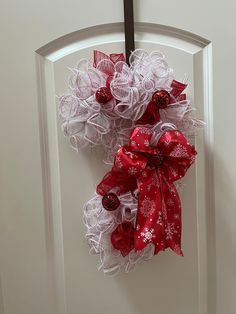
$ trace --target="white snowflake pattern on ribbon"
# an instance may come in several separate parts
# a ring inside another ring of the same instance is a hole
[[[143,239],[143,242],[151,242],[153,238],[157,237],[156,236],[154,232],[154,230],[152,227],[151,229],[145,228],[143,233],[142,231],[141,234],[141,235]]]
[[[175,195],[176,194],[176,190],[173,186],[169,185],[169,189],[170,193]]]
[[[174,252],[175,252],[179,255],[182,255],[182,251],[179,245],[177,244],[175,244],[173,248]]]
[[[173,235],[177,233],[177,230],[175,228],[175,224],[173,223],[168,223],[165,229],[166,237],[166,239],[168,239],[172,240],[173,236]]]
[[[138,171],[137,170],[135,167],[130,167],[128,170],[128,174],[132,176],[136,175]]]
[[[151,198],[147,197],[141,202],[140,210],[141,214],[145,217],[148,217],[154,213],[155,209],[155,202],[150,199]]]
[[[189,155],[187,151],[186,147],[185,147],[179,143],[173,150],[170,154],[171,157],[181,158],[185,158],[189,157]]]
[[[172,167],[169,167],[169,171],[170,171],[172,175],[176,177],[178,174],[177,170]]]

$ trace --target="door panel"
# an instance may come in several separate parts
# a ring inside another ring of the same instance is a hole
[[[175,70],[176,77],[181,80],[186,72],[189,76],[188,94],[198,111],[197,115],[205,120],[209,126],[197,137],[198,160],[184,180],[185,186],[182,193],[183,213],[183,246],[185,257],[181,259],[170,252],[161,253],[150,262],[138,266],[136,272],[114,278],[106,278],[96,270],[97,258],[88,254],[88,248],[83,237],[82,204],[91,197],[97,182],[106,170],[101,164],[102,152],[98,150],[92,154],[88,151],[75,154],[60,131],[55,95],[66,91],[69,72],[65,67],[72,66],[82,57],[91,57],[93,48],[99,48],[107,52],[124,51],[123,32],[120,22],[123,22],[123,1],[41,0],[10,0],[2,4],[0,12],[1,45],[0,72],[1,100],[0,133],[1,139],[0,174],[0,314],[60,314],[116,312],[123,313],[163,313],[236,314],[235,292],[236,280],[234,273],[236,261],[235,247],[236,235],[235,230],[236,179],[234,134],[236,110],[234,97],[236,65],[235,60],[236,43],[235,38],[235,0],[217,1],[159,1],[153,0],[135,1],[136,39],[137,47],[162,50]]]
[[[176,313],[176,308],[181,313],[207,313],[208,299],[208,262],[210,258],[206,252],[208,223],[207,210],[209,202],[205,195],[211,187],[207,185],[207,176],[211,175],[205,168],[207,158],[206,143],[210,141],[208,132],[200,132],[196,144],[198,152],[198,164],[190,170],[183,182],[186,186],[182,193],[183,215],[183,246],[185,257],[181,258],[168,251],[161,253],[150,262],[138,266],[136,272],[129,274],[122,274],[114,278],[108,278],[97,271],[98,257],[90,256],[84,238],[85,229],[82,223],[83,204],[93,195],[96,185],[108,169],[102,164],[104,154],[101,149],[87,150],[78,153],[74,152],[62,134],[57,112],[57,104],[55,96],[67,92],[68,85],[69,68],[74,66],[80,58],[93,58],[93,48],[107,53],[124,51],[123,33],[122,24],[113,24],[104,26],[82,30],[59,39],[38,50],[38,68],[40,80],[41,106],[42,117],[41,132],[45,157],[44,190],[50,224],[48,226],[52,238],[48,237],[48,245],[54,253],[52,268],[55,277],[54,283],[57,288],[60,303],[63,298],[69,314],[78,313],[131,313],[156,313],[156,307],[152,305],[155,299],[161,313]],[[188,95],[192,103],[199,110],[197,115],[208,121],[208,114],[211,104],[208,97],[212,91],[209,83],[211,63],[211,44],[206,40],[176,29],[148,24],[136,24],[136,47],[151,51],[156,50],[164,53],[170,66],[174,69],[176,79],[181,80],[188,73]],[[62,278],[57,283],[56,278]],[[89,302],[92,296],[94,302]],[[168,302],[170,295],[172,301]]]

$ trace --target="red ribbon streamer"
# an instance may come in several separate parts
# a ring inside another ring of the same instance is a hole
[[[106,54],[100,51],[96,50],[94,50],[94,59],[93,66],[96,68],[99,62],[103,60],[109,60],[114,64],[115,64],[120,61],[125,61],[125,58],[123,53],[119,53],[117,54],[113,53],[109,55]]]
[[[106,55],[106,54],[100,51],[96,50],[94,50],[94,60],[93,64],[94,68],[97,68],[99,64],[99,70],[107,76],[106,82],[106,86],[109,87],[110,85],[110,83],[113,78],[115,69],[114,70],[114,66],[117,62],[122,61],[124,62],[125,60],[124,54],[123,53]],[[111,65],[110,63],[112,63],[112,67]]]
[[[97,185],[97,194],[104,195],[114,189],[118,195],[129,191],[134,192],[137,188],[139,192],[138,201],[138,208],[135,232],[134,233],[134,247],[136,251],[141,250],[150,243],[155,244],[155,254],[169,247],[178,254],[182,256],[181,241],[181,208],[180,199],[174,183],[178,179],[182,178],[195,159],[196,152],[194,146],[191,145],[180,131],[174,130],[165,131],[160,138],[156,147],[152,147],[150,143],[152,135],[152,131],[148,128],[144,127],[136,127],[133,131],[130,138],[130,144],[122,147],[117,152],[112,170],[106,174],[102,181]]]

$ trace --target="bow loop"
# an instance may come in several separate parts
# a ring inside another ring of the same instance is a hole
[[[173,182],[183,177],[188,169],[195,160],[196,151],[194,147],[189,143],[183,134],[179,131],[173,130],[169,130],[164,133],[160,138],[157,146],[164,156],[163,160],[162,169],[164,175],[168,180],[169,182]]]
[[[131,150],[138,152],[148,152],[150,149],[150,143],[152,135],[152,133],[151,129],[143,127],[136,127],[131,134],[130,139],[130,144]]]
[[[144,155],[142,155],[132,151],[129,146],[123,146],[123,147],[119,149],[115,158],[115,162],[114,164],[113,171],[114,171],[136,177],[137,179],[141,174],[144,169],[145,169],[147,162],[147,157]]]

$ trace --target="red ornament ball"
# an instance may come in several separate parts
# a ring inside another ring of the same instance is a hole
[[[99,88],[96,92],[95,97],[96,95],[96,99],[100,104],[104,104],[108,102],[112,99],[113,96],[112,95],[109,87],[103,87]]]
[[[116,194],[114,193],[108,193],[104,195],[102,199],[102,206],[108,211],[113,211],[117,209],[120,205],[120,202]]]
[[[170,102],[171,98],[169,93],[168,92],[164,90],[159,90],[161,91],[157,91],[153,94],[152,99],[152,101],[155,102],[156,105],[160,108],[166,108]]]

